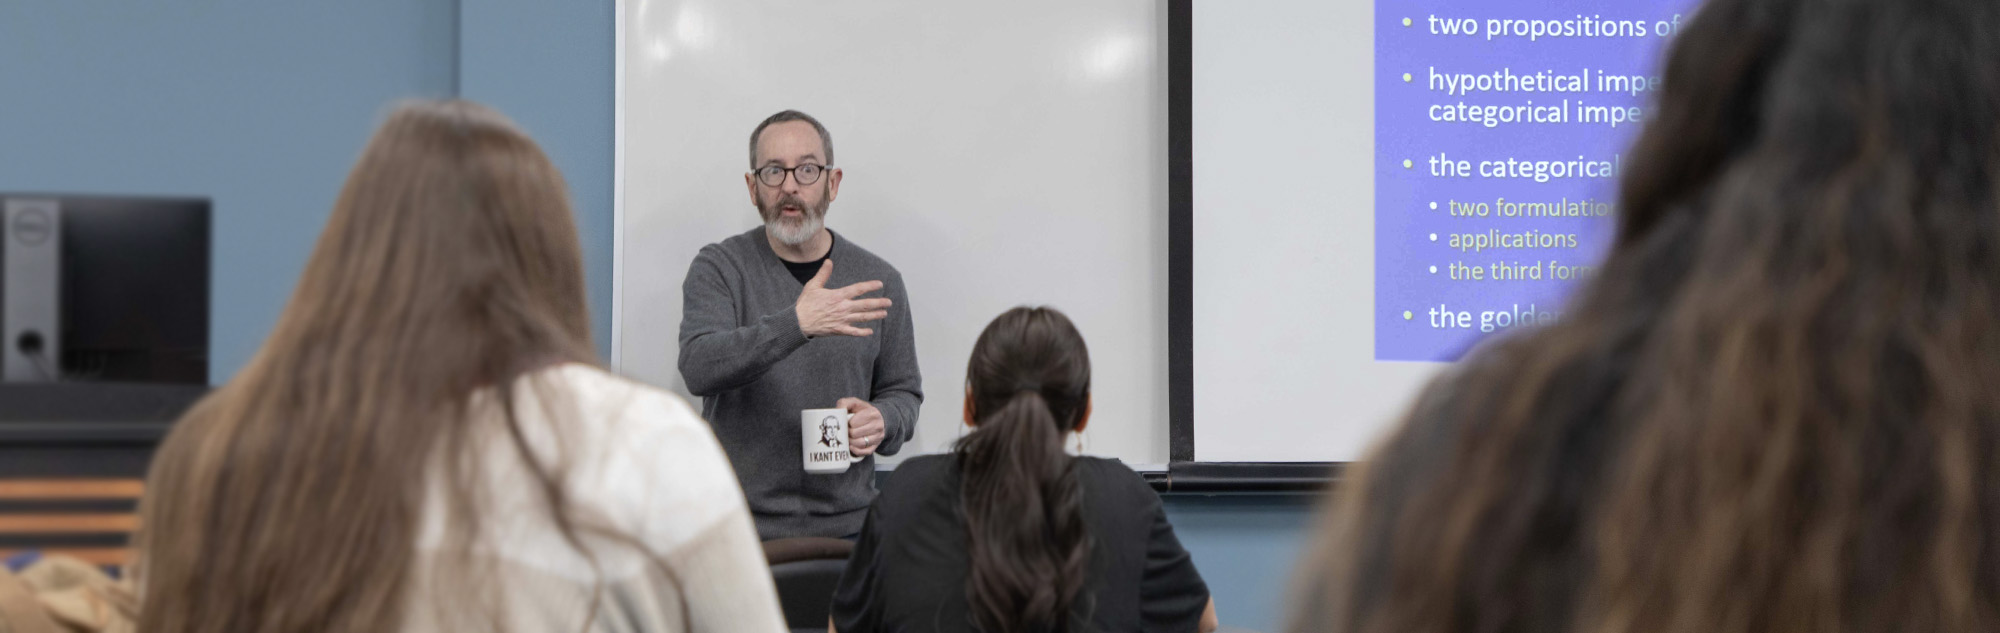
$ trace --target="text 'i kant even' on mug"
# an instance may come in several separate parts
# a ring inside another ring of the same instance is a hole
[[[803,467],[807,472],[815,474],[836,474],[845,472],[850,464],[862,461],[863,457],[851,455],[848,445],[848,425],[851,414],[844,409],[831,408],[827,409],[808,409],[801,412],[800,421],[803,452]]]

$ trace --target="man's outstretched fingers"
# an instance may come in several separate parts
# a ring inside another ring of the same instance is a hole
[[[884,287],[882,281],[866,281],[850,285],[841,289],[844,296],[851,299],[861,295],[881,290]]]

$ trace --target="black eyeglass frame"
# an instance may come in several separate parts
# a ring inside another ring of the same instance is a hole
[[[789,177],[802,186],[813,185],[827,173],[833,170],[834,166],[811,163],[805,163],[789,168],[779,166],[774,164],[760,167],[752,171],[753,177],[760,183],[769,187],[775,187],[782,186],[785,178]],[[809,167],[814,168],[820,173],[809,180],[801,177],[798,171]],[[769,169],[781,175],[774,181],[766,178],[766,173]]]

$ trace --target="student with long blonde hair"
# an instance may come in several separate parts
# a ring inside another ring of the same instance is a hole
[[[388,117],[351,173],[295,293],[269,340],[249,364],[180,421],[155,458],[143,511],[139,570],[143,604],[140,630],[156,633],[356,632],[469,630],[570,631],[783,630],[773,587],[734,475],[705,423],[678,398],[613,376],[597,366],[590,343],[579,245],[561,176],[534,142],[500,114],[471,102],[406,103]]]

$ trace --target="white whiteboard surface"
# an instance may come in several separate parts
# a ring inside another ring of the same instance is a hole
[[[1086,439],[1088,452],[1142,465],[1167,461],[1167,255],[1164,3],[1148,0],[965,3],[889,0],[856,3],[713,0],[621,0],[618,41],[618,191],[614,292],[613,364],[626,375],[687,394],[676,366],[682,280],[698,248],[759,224],[743,183],[749,133],[763,117],[788,107],[812,114],[828,126],[845,179],[826,225],[898,267],[908,287],[926,395],[916,436],[898,457],[945,450],[960,435],[966,361],[977,334],[992,318],[1014,305],[1048,304],[1068,313],[1091,346],[1095,411]]]
[[[1256,3],[1194,2],[1192,11],[1193,309],[1194,432],[1196,461],[1355,461],[1401,415],[1415,393],[1443,364],[1374,361],[1374,10],[1369,1],[1270,0]]]

